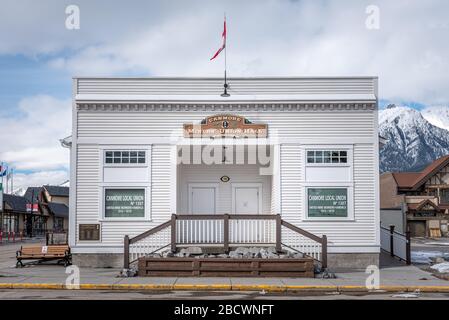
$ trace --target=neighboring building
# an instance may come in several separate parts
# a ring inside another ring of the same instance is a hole
[[[41,204],[42,210],[48,213],[47,229],[52,231],[57,232],[67,231],[69,222],[68,219],[69,211],[68,207],[69,203],[69,187],[57,186],[44,185],[42,188],[42,199]]]
[[[49,217],[48,213],[42,210],[41,204],[42,202],[42,195],[43,187],[28,187],[24,195],[27,200],[29,204],[28,209],[28,214],[25,219],[24,224],[24,233],[28,236],[44,236],[47,231],[47,221]]]
[[[407,172],[385,173],[380,176],[380,187],[381,209],[386,209],[399,208],[404,205],[407,223],[407,227],[410,231],[412,236],[418,237],[446,235],[448,231],[449,209],[449,155],[438,159],[425,168],[422,172]]]
[[[24,230],[24,222],[29,214],[27,211],[27,201],[25,197],[15,195],[7,194],[3,194],[3,199],[4,203],[3,210],[1,214],[1,218],[2,224],[1,230],[3,233],[3,237],[6,237],[8,232],[14,232],[17,234]]]
[[[218,78],[75,78],[73,84],[73,124],[71,140],[70,217],[69,239],[75,265],[83,266],[123,266],[124,235],[136,236],[169,220],[172,214],[280,214],[282,219],[319,236],[326,235],[328,240],[328,263],[330,267],[364,267],[378,263],[380,250],[379,229],[379,211],[378,116],[377,77],[334,78],[272,78],[229,78],[228,97],[223,95],[223,80]],[[178,237],[191,236],[197,231],[187,224],[185,229],[178,229]],[[266,162],[253,162],[256,148],[265,152]],[[218,233],[218,227],[211,226],[205,233]],[[245,232],[235,227],[233,237]],[[213,161],[206,160],[208,151]],[[235,157],[227,156],[235,149]]]
[[[31,205],[32,203],[33,212],[26,217],[24,224],[25,235],[42,236],[49,232],[55,231],[59,232],[68,230],[68,215],[69,193],[69,187],[45,185],[41,187],[29,187],[24,196]]]

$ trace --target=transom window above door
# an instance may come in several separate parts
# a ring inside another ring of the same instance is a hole
[[[345,150],[307,150],[307,164],[344,164],[348,163],[348,152]]]
[[[109,150],[105,152],[105,164],[146,164],[146,152],[141,150]]]

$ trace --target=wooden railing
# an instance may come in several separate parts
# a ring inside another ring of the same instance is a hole
[[[141,257],[161,250],[169,246],[174,253],[179,246],[222,246],[225,252],[228,252],[231,246],[275,246],[277,251],[281,251],[283,246],[298,252],[303,253],[321,262],[322,269],[327,267],[327,240],[326,236],[319,237],[281,219],[280,215],[254,215],[247,214],[231,215],[227,214],[219,215],[177,215],[173,214],[170,220],[131,239],[125,235],[124,244],[124,267],[129,268],[130,263]]]

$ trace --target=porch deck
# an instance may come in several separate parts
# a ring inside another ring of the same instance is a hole
[[[320,264],[321,269],[327,269],[327,239],[325,235],[319,237],[281,219],[281,215],[173,215],[170,220],[131,239],[126,235],[124,239],[124,268],[129,268],[130,264],[139,260],[139,274],[153,274],[171,267],[177,275],[185,273],[189,275],[194,274],[198,276],[230,272],[228,270],[240,270],[241,276],[256,275],[273,275],[273,272],[278,273],[291,274],[295,272],[309,276],[313,269],[314,262]],[[229,252],[230,247],[261,246],[270,246],[275,247],[277,251],[287,250],[304,254],[304,260],[293,261],[296,259],[259,259],[235,259],[199,258],[179,260],[172,258],[155,260],[149,256],[154,253],[169,249],[175,253],[178,248],[187,246],[210,247],[221,247],[224,252]]]

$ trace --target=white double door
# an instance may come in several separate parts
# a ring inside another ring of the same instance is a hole
[[[262,184],[258,183],[233,183],[230,190],[231,194],[231,214],[260,214],[262,210]],[[213,183],[191,183],[189,186],[189,214],[215,214],[218,212],[223,212],[223,210],[219,210],[218,205],[220,197],[220,191],[219,184]]]

